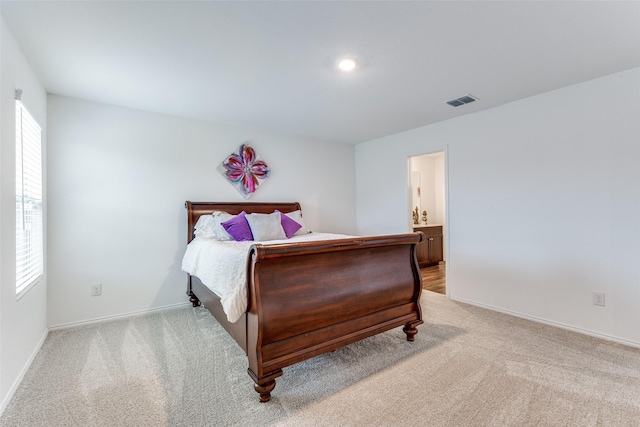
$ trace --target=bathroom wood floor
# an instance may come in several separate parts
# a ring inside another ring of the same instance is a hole
[[[446,293],[446,287],[445,266],[445,262],[440,262],[438,265],[427,267],[421,269],[422,283],[422,289],[444,294]]]

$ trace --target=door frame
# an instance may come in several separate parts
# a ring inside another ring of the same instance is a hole
[[[405,197],[406,207],[406,212],[411,214],[413,210],[412,196],[411,177],[412,173],[411,168],[411,158],[418,157],[439,153],[444,153],[444,211],[445,224],[443,224],[444,239],[445,269],[446,286],[445,287],[446,297],[450,299],[451,289],[456,285],[450,279],[450,272],[451,258],[450,254],[451,250],[450,240],[451,230],[449,194],[449,149],[448,144],[437,146],[408,154],[406,160],[406,180],[407,184]],[[411,233],[413,230],[413,225],[412,216],[408,214],[406,227]]]

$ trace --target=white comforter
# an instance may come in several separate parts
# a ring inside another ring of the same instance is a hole
[[[248,302],[247,293],[246,270],[248,251],[252,244],[257,243],[270,244],[277,244],[345,238],[351,236],[327,233],[314,233],[316,232],[292,237],[291,239],[262,242],[245,241],[241,242],[231,241],[220,241],[211,239],[195,238],[188,246],[182,264],[182,270],[200,279],[204,285],[210,289],[220,297],[222,306],[229,322],[237,322],[246,310]]]

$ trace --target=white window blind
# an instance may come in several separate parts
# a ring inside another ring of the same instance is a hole
[[[16,100],[16,290],[18,294],[40,278],[43,273],[43,223],[41,133],[41,128],[19,100]]]

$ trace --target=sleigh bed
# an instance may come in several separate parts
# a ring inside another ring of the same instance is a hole
[[[189,274],[187,293],[194,307],[202,303],[228,332],[246,353],[248,358],[248,373],[253,380],[261,402],[268,401],[275,386],[275,379],[283,374],[282,368],[402,325],[408,341],[413,341],[419,325],[423,323],[420,304],[421,278],[416,256],[416,244],[424,239],[422,232],[386,236],[354,237],[306,242],[274,244],[254,242],[249,249],[246,263],[247,309],[238,321],[231,323],[222,308],[220,297],[206,286],[198,277]],[[222,211],[235,215],[243,212],[268,214],[278,210],[284,213],[300,210],[299,203],[207,203],[186,202],[188,225],[188,243],[194,239],[194,227],[200,216]]]

